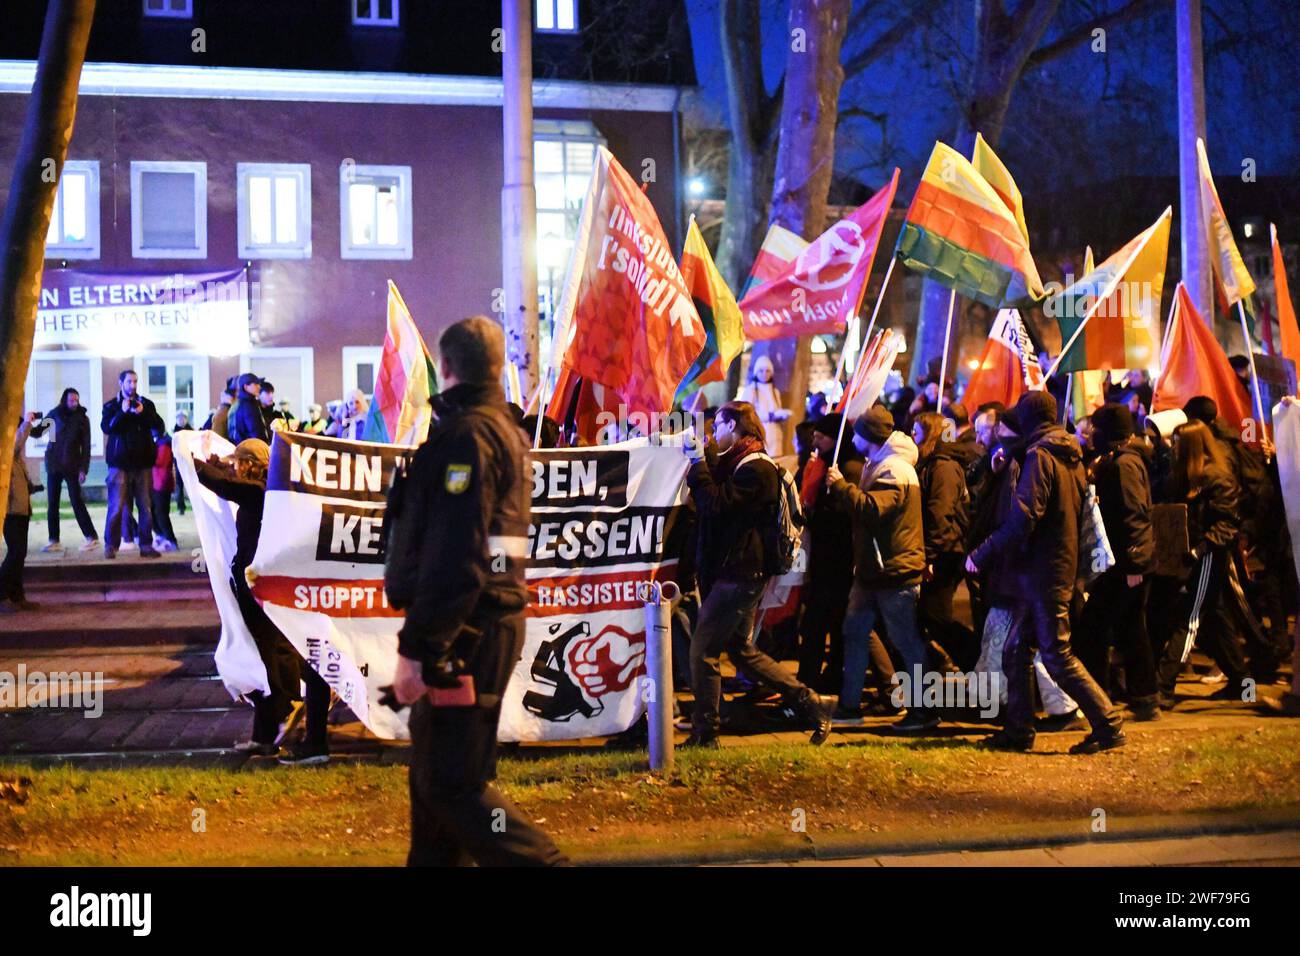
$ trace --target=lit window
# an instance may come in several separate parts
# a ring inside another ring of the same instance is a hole
[[[359,166],[345,162],[341,167],[341,258],[410,259],[412,254],[411,166]]]
[[[400,23],[399,0],[352,0],[352,24],[360,26],[397,27]]]
[[[146,18],[162,18],[189,19],[193,17],[193,0],[143,0],[143,13]]]
[[[554,310],[575,239],[582,205],[596,160],[597,148],[605,142],[593,124],[585,121],[536,120],[534,128],[535,183],[537,202],[537,243],[541,313],[550,316]]]
[[[99,200],[99,163],[95,161],[67,161],[64,165],[58,186],[46,240],[46,258],[98,259],[100,255]]]
[[[132,251],[136,258],[207,258],[206,208],[206,163],[166,162],[138,162],[131,163]]]
[[[577,32],[577,0],[536,0],[536,30],[546,32]]]
[[[306,164],[241,164],[237,165],[239,256],[244,259],[311,258],[310,181],[310,166]]]

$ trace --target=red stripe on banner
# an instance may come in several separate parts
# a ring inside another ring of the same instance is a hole
[[[319,613],[336,618],[358,618],[403,617],[404,613],[388,606],[382,579],[363,580],[310,578],[259,575],[252,587],[252,593],[260,601],[300,611]]]
[[[654,571],[632,570],[593,575],[580,573],[544,577],[528,582],[529,598],[527,614],[530,618],[568,614],[641,609],[646,602],[637,595],[637,585],[650,580],[663,581],[675,580],[677,559],[665,563]]]

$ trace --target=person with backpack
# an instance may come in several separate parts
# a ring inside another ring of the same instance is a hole
[[[920,679],[925,667],[926,648],[918,629],[917,608],[925,562],[921,493],[916,471],[917,449],[910,437],[894,429],[893,415],[883,406],[876,404],[854,422],[854,444],[867,460],[858,486],[848,483],[838,465],[828,469],[828,490],[833,499],[843,501],[852,513],[854,575],[844,627],[844,673],[836,719],[852,720],[860,711],[868,660],[881,658],[872,631],[882,624],[886,638],[903,662],[905,679],[901,687],[912,687],[913,694],[904,693],[905,716],[893,726],[906,733],[934,729],[940,722],[939,715],[922,707]]]
[[[697,513],[697,575],[702,601],[691,643],[692,685],[695,697],[693,728],[687,746],[716,748],[719,744],[721,689],[720,655],[725,651],[742,674],[777,691],[812,729],[811,743],[818,746],[828,738],[831,726],[828,710],[815,692],[786,672],[775,660],[758,650],[752,639],[756,613],[770,579],[789,570],[795,551],[794,544],[802,518],[792,478],[764,453],[765,431],[753,404],[735,401],[721,405],[714,416],[714,439],[705,445],[693,437],[682,446],[691,463],[686,478]]]

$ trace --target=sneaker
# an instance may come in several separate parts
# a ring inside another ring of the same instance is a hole
[[[1019,752],[1026,753],[1033,750],[1035,740],[1034,736],[1022,736],[1011,733],[1004,729],[996,732],[978,743],[981,748],[1007,752]]]
[[[117,555],[117,551],[111,548],[106,547],[104,550],[104,555],[103,555],[106,560],[111,560],[115,559]]]
[[[941,722],[940,716],[932,711],[912,710],[891,726],[894,731],[911,733],[927,731],[937,728]]]
[[[1211,685],[1220,684],[1225,682],[1229,679],[1221,670],[1216,667],[1210,672],[1200,678],[1200,683]]]
[[[1089,729],[1089,725],[1084,718],[1082,712],[1076,708],[1073,712],[1062,714],[1046,716],[1035,721],[1035,728],[1038,733],[1051,733],[1084,730]]]
[[[279,747],[273,743],[262,743],[251,739],[236,743],[231,749],[237,753],[247,754],[251,756],[270,757],[276,756],[279,752]]]
[[[278,757],[278,761],[281,765],[290,766],[310,766],[326,764],[330,759],[328,748],[310,746],[305,743],[300,743]]]
[[[713,750],[720,749],[720,742],[718,736],[710,734],[704,735],[692,733],[685,742],[679,746],[684,749],[706,749]]]
[[[178,548],[177,544],[164,538],[159,544],[158,549],[163,552],[175,552]]]
[[[864,715],[861,709],[846,708],[837,706],[831,716],[831,721],[833,725],[858,725],[862,723],[864,719]]]
[[[45,553],[61,553],[64,549],[60,542],[56,540],[47,543],[41,550]]]
[[[1300,696],[1288,693],[1279,698],[1261,697],[1257,704],[1257,708],[1266,715],[1282,717],[1300,717]]]
[[[128,551],[137,549],[137,543],[133,540],[123,540],[119,546],[119,550],[124,551]]]
[[[687,715],[683,715],[676,718],[674,722],[674,726],[676,730],[690,733],[693,729],[693,720],[691,716]]]
[[[85,540],[80,548],[80,551],[87,552],[97,549],[100,545],[100,540],[97,538],[89,538]]]
[[[161,553],[158,551],[151,548],[146,550],[142,549],[140,550],[139,557],[143,559],[152,559],[161,557]]]
[[[1122,729],[1090,733],[1083,740],[1069,748],[1069,753],[1073,755],[1089,755],[1101,752],[1124,747],[1126,743],[1126,737]]]

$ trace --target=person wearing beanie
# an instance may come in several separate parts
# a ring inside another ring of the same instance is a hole
[[[925,560],[920,484],[915,469],[918,458],[917,447],[909,437],[893,429],[893,416],[879,404],[867,410],[854,424],[854,445],[867,458],[859,484],[850,483],[837,465],[828,469],[829,495],[852,515],[854,575],[844,626],[844,670],[836,719],[854,721],[860,713],[868,661],[881,673],[892,672],[888,654],[873,633],[879,623],[904,664],[903,701],[909,712],[894,727],[907,732],[931,730],[939,724],[939,714],[923,709],[920,699],[921,679],[925,665],[925,645],[918,630],[917,607]]]
[[[1118,645],[1124,661],[1129,707],[1138,721],[1159,719],[1159,708],[1154,656],[1147,621],[1147,607],[1155,559],[1150,470],[1153,454],[1144,442],[1134,437],[1135,420],[1127,404],[1111,403],[1096,409],[1092,415],[1093,444],[1098,456],[1092,472],[1104,526],[1116,562],[1091,584],[1079,627],[1078,654],[1088,671],[1102,688],[1109,690],[1109,650]]]
[[[988,740],[989,747],[1023,751],[1032,749],[1035,736],[1033,695],[1029,683],[1032,652],[1037,649],[1050,676],[1078,703],[1091,727],[1089,735],[1069,752],[1087,754],[1123,746],[1126,741],[1117,709],[1075,656],[1070,643],[1070,607],[1078,574],[1080,528],[1086,483],[1079,444],[1056,422],[1057,402],[1046,392],[1032,391],[1022,396],[1014,409],[1028,446],[1009,518],[999,526],[968,556],[966,570],[973,574],[999,560],[1004,561],[1017,593],[1011,630],[1004,654],[1004,667],[1009,684],[1007,709],[1003,729]]]
[[[845,558],[853,552],[851,513],[842,502],[825,493],[827,468],[834,459],[849,481],[856,484],[860,479],[864,461],[853,444],[851,431],[844,433],[836,459],[836,440],[840,439],[843,415],[829,412],[812,425],[813,456],[807,461],[797,477],[810,541],[807,573],[804,585],[804,612],[800,622],[797,679],[821,693],[833,694],[839,692],[843,670],[843,624],[853,577],[853,564]]]

